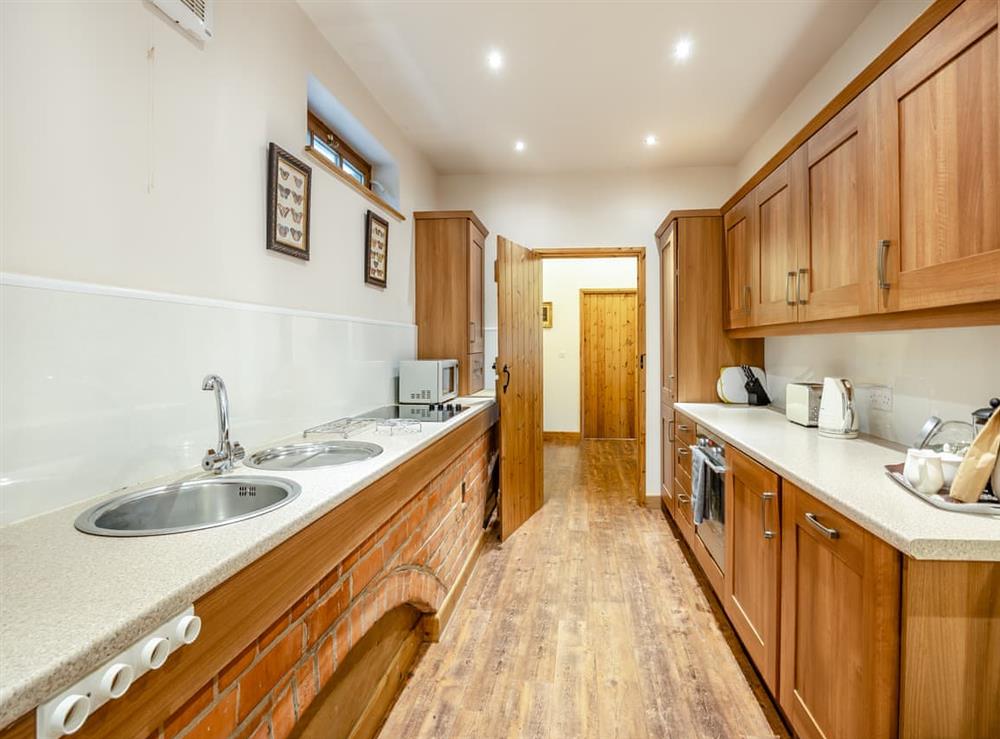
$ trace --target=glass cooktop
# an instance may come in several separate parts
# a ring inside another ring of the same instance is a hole
[[[431,423],[448,421],[469,408],[456,403],[448,403],[446,404],[408,404],[384,406],[355,416],[355,418],[380,420],[389,419],[408,419]]]

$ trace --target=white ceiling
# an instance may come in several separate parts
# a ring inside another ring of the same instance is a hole
[[[322,32],[394,120],[441,173],[566,172],[736,163],[864,18],[876,0],[708,0],[699,2],[370,2],[298,0]],[[681,36],[693,39],[693,56],[684,64],[673,60],[673,46]],[[493,47],[502,51],[506,62],[499,73],[490,72],[484,58]],[[653,148],[643,144],[646,133],[655,133],[661,142]],[[527,142],[523,154],[512,151],[517,138]]]

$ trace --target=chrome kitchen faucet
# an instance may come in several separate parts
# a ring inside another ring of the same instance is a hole
[[[202,390],[207,391],[214,391],[217,405],[218,424],[219,432],[218,441],[215,449],[209,449],[202,461],[202,466],[205,471],[217,474],[233,469],[235,463],[243,459],[245,455],[245,449],[237,442],[230,442],[229,399],[224,381],[219,375],[209,374],[203,379]]]

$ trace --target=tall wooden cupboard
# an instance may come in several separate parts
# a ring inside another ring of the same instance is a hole
[[[459,363],[459,394],[468,395],[484,389],[484,337],[483,314],[484,279],[484,247],[488,231],[473,211],[415,211],[416,320],[418,331],[417,357],[423,359],[457,359]]]

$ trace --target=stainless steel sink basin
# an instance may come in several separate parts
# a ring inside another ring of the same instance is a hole
[[[281,470],[291,471],[341,465],[370,459],[381,454],[384,450],[381,446],[367,442],[343,440],[324,442],[306,442],[267,449],[253,454],[245,463],[248,467],[274,471]]]
[[[75,527],[80,531],[95,535],[119,537],[146,536],[191,531],[233,523],[266,513],[292,501],[301,493],[301,487],[293,481],[271,477],[232,476],[186,481],[143,490],[116,498],[88,509],[75,520]]]

